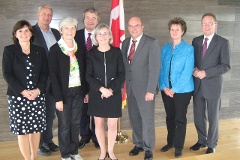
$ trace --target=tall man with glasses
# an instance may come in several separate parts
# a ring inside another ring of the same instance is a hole
[[[75,39],[77,43],[79,49],[82,49],[82,53],[83,53],[85,58],[88,51],[93,47],[92,40],[93,34],[95,29],[97,25],[100,20],[100,16],[98,11],[94,8],[89,8],[84,11],[83,16],[83,20],[85,28],[77,31],[75,37]],[[95,148],[99,149],[100,147],[97,140],[95,133],[95,127],[94,118],[87,115],[88,107],[88,98],[87,96],[84,100],[84,104],[82,112],[82,115],[80,123],[80,133],[81,139],[79,143],[79,149],[81,149],[86,145],[84,144],[89,143],[90,139],[93,141]],[[86,66],[86,59],[84,62]]]
[[[206,154],[214,153],[217,145],[219,133],[218,134],[219,117],[221,106],[221,96],[223,80],[223,74],[230,70],[230,53],[229,42],[224,38],[216,34],[215,31],[217,27],[217,23],[216,16],[212,13],[205,13],[202,17],[201,24],[201,28],[204,34],[200,36],[193,39],[192,44],[194,46],[195,62],[195,68],[193,73],[194,77],[195,87],[193,98],[194,121],[198,136],[198,142],[189,148],[195,151],[207,146]],[[207,119],[209,123],[208,131],[207,128]]]
[[[127,102],[129,114],[130,123],[132,128],[132,139],[135,146],[129,153],[130,156],[134,156],[139,154],[139,152],[145,151],[145,160],[150,160],[154,157],[152,153],[155,143],[155,133],[154,112],[155,94],[156,94],[158,79],[160,68],[160,48],[158,43],[155,39],[150,37],[143,33],[144,27],[140,18],[138,17],[131,17],[128,23],[128,29],[131,36],[125,40],[122,44],[122,49],[123,59],[125,67],[126,82],[127,90]]]
[[[53,11],[51,7],[46,5],[43,5],[38,8],[38,12],[37,16],[38,20],[37,24],[33,26],[34,36],[33,44],[35,44],[44,48],[46,52],[46,54],[48,54],[50,47],[57,42],[60,38],[61,37],[59,31],[50,27],[50,24],[52,20],[53,12]],[[55,106],[55,102],[53,98],[50,94],[50,80],[48,80],[47,85],[45,96],[46,104],[46,121],[47,125],[46,130],[41,135],[40,143],[38,151],[39,154],[43,156],[47,156],[51,154],[52,151],[55,152],[59,150],[59,147],[52,141],[53,137],[52,129],[53,123],[53,121],[55,117],[55,113],[56,109]]]

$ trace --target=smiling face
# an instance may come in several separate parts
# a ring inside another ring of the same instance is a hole
[[[170,30],[170,35],[173,41],[174,40],[180,40],[181,39],[184,32],[183,31],[181,27],[181,25],[177,24],[172,24]]]
[[[18,39],[19,43],[24,42],[30,42],[30,40],[32,36],[32,34],[28,27],[28,26],[25,25],[23,28],[17,30],[15,34],[15,37]]]
[[[207,36],[207,37],[213,34],[215,31],[217,27],[217,24],[212,16],[206,16],[202,18],[201,27],[202,30],[205,36]]]
[[[100,45],[104,45],[109,44],[109,43],[111,36],[109,30],[107,28],[104,28],[100,29],[100,30],[96,35],[96,39],[99,44]]]
[[[129,20],[128,25],[128,29],[130,34],[133,39],[134,40],[135,40],[143,33],[144,27],[142,24],[141,19],[138,17],[133,17]]]
[[[50,8],[45,7],[41,8],[41,9],[38,13],[37,18],[38,16],[38,23],[40,26],[45,25],[49,26],[50,22],[51,24],[52,18],[52,10]]]
[[[96,27],[98,23],[98,15],[97,17],[96,13],[86,12],[85,14],[84,21],[85,29],[86,27],[87,31],[92,32]]]
[[[73,40],[76,33],[76,25],[73,23],[69,23],[67,24],[63,26],[62,25],[61,32],[62,36],[65,41]]]

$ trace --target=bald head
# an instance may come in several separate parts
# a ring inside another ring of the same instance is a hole
[[[130,34],[133,39],[134,40],[135,40],[140,36],[142,35],[144,28],[144,27],[140,18],[135,16],[136,17],[131,17],[129,20],[128,25],[128,29]]]

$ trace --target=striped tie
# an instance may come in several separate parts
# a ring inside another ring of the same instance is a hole
[[[88,52],[92,47],[91,34],[92,33],[88,33],[88,39],[87,37],[86,48]]]

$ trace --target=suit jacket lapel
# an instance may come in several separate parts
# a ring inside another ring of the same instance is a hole
[[[195,55],[198,57],[195,59],[201,60],[202,63],[202,49],[203,45],[202,47],[203,43],[203,40],[204,36],[203,36],[199,39],[198,44],[198,53],[200,54]]]
[[[211,53],[214,53],[212,52],[216,45],[217,37],[215,35],[215,33],[209,45],[205,55],[203,59],[203,63]]]

